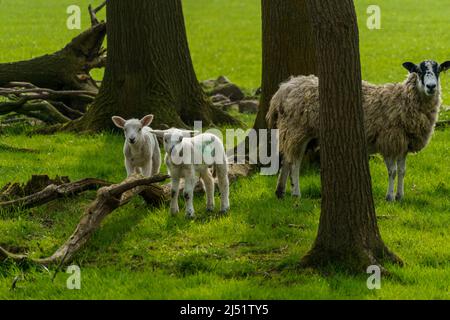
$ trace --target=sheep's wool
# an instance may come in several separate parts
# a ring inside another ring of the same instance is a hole
[[[432,136],[441,103],[440,94],[430,98],[419,92],[417,87],[418,75],[412,72],[403,83],[379,85],[374,85],[367,82],[362,82],[363,96],[364,122],[369,151],[371,154],[380,153],[386,158],[397,158],[409,152],[418,152],[426,146]],[[280,151],[290,163],[299,158],[302,144],[307,141],[319,138],[319,101],[318,78],[314,76],[300,76],[292,78],[283,84],[273,98],[266,118],[270,128],[279,128]]]

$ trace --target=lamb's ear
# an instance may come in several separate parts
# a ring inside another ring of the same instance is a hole
[[[417,65],[411,62],[405,62],[404,64],[403,62],[403,67],[406,69],[411,73],[418,73],[419,69]]]
[[[113,116],[112,119],[113,123],[119,128],[123,129],[126,122],[126,120],[119,116]]]
[[[148,126],[151,124],[154,118],[155,117],[151,114],[149,115],[147,115],[140,120],[141,123],[143,127]]]
[[[450,70],[450,61],[445,61],[447,62],[442,63],[439,68],[439,72],[444,72],[448,70],[449,68]]]
[[[192,137],[200,133],[200,131],[196,130],[183,130],[181,131],[185,134],[189,134]]]
[[[164,137],[164,134],[167,132],[164,130],[150,130],[150,132],[154,134],[158,137]]]

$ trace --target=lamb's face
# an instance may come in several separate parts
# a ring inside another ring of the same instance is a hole
[[[193,134],[197,133],[196,131],[182,130],[174,128],[170,128],[172,129],[162,130],[151,130],[152,133],[161,138],[162,138],[163,142],[164,149],[167,154],[171,155],[172,151],[174,150],[175,146],[181,143],[183,139],[187,137],[191,137]]]
[[[436,61],[428,60],[423,62],[418,65],[408,62],[403,65],[408,71],[412,73],[416,73],[418,77],[418,81],[417,85],[420,92],[427,96],[432,97],[440,94],[440,84],[439,79],[440,73],[447,70],[450,66],[450,62],[448,61],[440,65]]]
[[[123,129],[124,131],[125,139],[131,144],[139,143],[139,142],[143,140],[142,129],[143,127],[140,121],[136,119],[131,119],[133,120],[128,120],[125,124]]]
[[[171,154],[174,149],[176,145],[181,143],[184,137],[188,137],[190,135],[188,134],[183,134],[182,130],[176,129],[170,129],[164,133],[163,138],[164,149],[166,153]]]
[[[139,144],[144,138],[142,130],[144,127],[150,125],[153,119],[153,115],[148,115],[140,120],[135,119],[125,120],[123,118],[115,116],[112,119],[115,125],[120,128],[123,129],[126,141],[133,145],[137,143]]]

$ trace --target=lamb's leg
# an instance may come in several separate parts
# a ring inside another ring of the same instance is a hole
[[[207,203],[206,204],[206,208],[208,212],[212,212],[214,209],[215,204],[214,203],[214,179],[208,169],[205,169],[205,170],[201,172],[201,178],[203,181],[206,191],[206,199]]]
[[[127,177],[129,177],[135,173],[135,169],[131,163],[131,161],[129,161],[126,157],[125,161],[125,165],[127,173]]]
[[[151,175],[154,176],[160,173],[161,159],[161,155],[159,149],[160,148],[155,148],[155,151],[153,152],[152,159],[152,168]]]
[[[149,162],[146,166],[142,167],[142,175],[146,177],[151,177],[152,175],[152,164],[150,163]]]
[[[389,158],[385,158],[385,162],[388,172],[389,179],[389,183],[387,192],[386,197],[386,201],[390,201],[388,202],[394,201],[395,197],[394,196],[394,188],[395,180],[397,173],[397,162],[395,159]]]
[[[230,207],[229,198],[229,182],[227,165],[226,163],[224,164],[216,165],[219,189],[221,198],[221,206],[220,213],[223,214],[227,213]]]
[[[185,182],[184,195],[186,210],[185,208],[186,217],[190,218],[194,218],[195,216],[195,212],[193,204],[193,193],[195,186],[196,181],[195,177],[195,173],[193,171],[185,175]]]
[[[301,197],[299,178],[302,161],[306,151],[309,141],[306,141],[301,147],[300,158],[291,165],[290,172],[291,188],[291,192],[292,196],[297,197]]]
[[[397,163],[398,169],[398,182],[396,198],[397,201],[401,201],[403,199],[404,193],[404,179],[406,172],[406,154],[405,156],[400,158]]]
[[[172,214],[177,214],[179,211],[179,207],[178,202],[179,190],[180,180],[181,179],[172,177],[171,186],[171,200],[170,209]]]
[[[289,164],[285,159],[283,159],[282,166],[279,175],[277,183],[276,196],[280,199],[284,198],[285,194],[287,180],[290,172],[291,166],[290,162]]]

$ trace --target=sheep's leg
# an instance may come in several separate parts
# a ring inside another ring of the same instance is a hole
[[[206,191],[206,199],[207,203],[206,204],[206,208],[208,212],[212,212],[213,211],[215,206],[214,201],[214,180],[209,170],[207,169],[201,172],[201,178],[203,181]]]
[[[387,192],[386,197],[386,201],[390,201],[388,202],[394,201],[395,197],[394,196],[394,188],[395,180],[397,173],[397,162],[395,159],[389,158],[385,158],[385,162],[388,172],[389,179],[389,183]]]
[[[171,186],[171,200],[170,209],[172,214],[177,214],[179,211],[179,207],[178,202],[179,190],[180,180],[181,179],[172,177]]]
[[[299,178],[302,161],[306,151],[309,141],[307,141],[301,146],[301,150],[299,159],[292,164],[290,169],[291,191],[292,196],[297,197],[301,197]]]
[[[218,182],[221,199],[221,206],[220,213],[223,214],[227,213],[230,207],[229,200],[229,184],[228,171],[226,161],[225,164],[216,165],[217,174],[218,178]]]
[[[301,194],[299,182],[299,177],[301,162],[301,161],[296,160],[291,166],[290,171],[291,191],[292,196],[297,197],[301,197]]]
[[[195,216],[195,212],[193,204],[193,193],[195,186],[196,181],[194,172],[191,172],[185,175],[185,182],[184,195],[186,210],[185,208],[186,217],[190,218],[194,218]]]
[[[153,152],[152,159],[152,167],[151,174],[152,176],[156,175],[160,173],[161,160],[161,156],[160,152],[158,148],[155,148],[155,151]]]
[[[403,199],[404,193],[404,179],[406,172],[406,155],[404,156],[398,160],[397,164],[398,168],[398,182],[396,198],[397,201],[401,201]]]
[[[290,162],[289,164],[284,158],[282,165],[279,175],[277,183],[276,196],[280,199],[284,198],[285,194],[287,180],[290,172],[291,166]]]
[[[150,163],[149,162],[146,166],[142,167],[142,172],[143,176],[147,177],[151,177],[152,175],[152,164]]]
[[[129,177],[135,173],[135,169],[131,163],[131,161],[129,161],[126,157],[125,161],[125,165],[127,173],[127,177]]]

